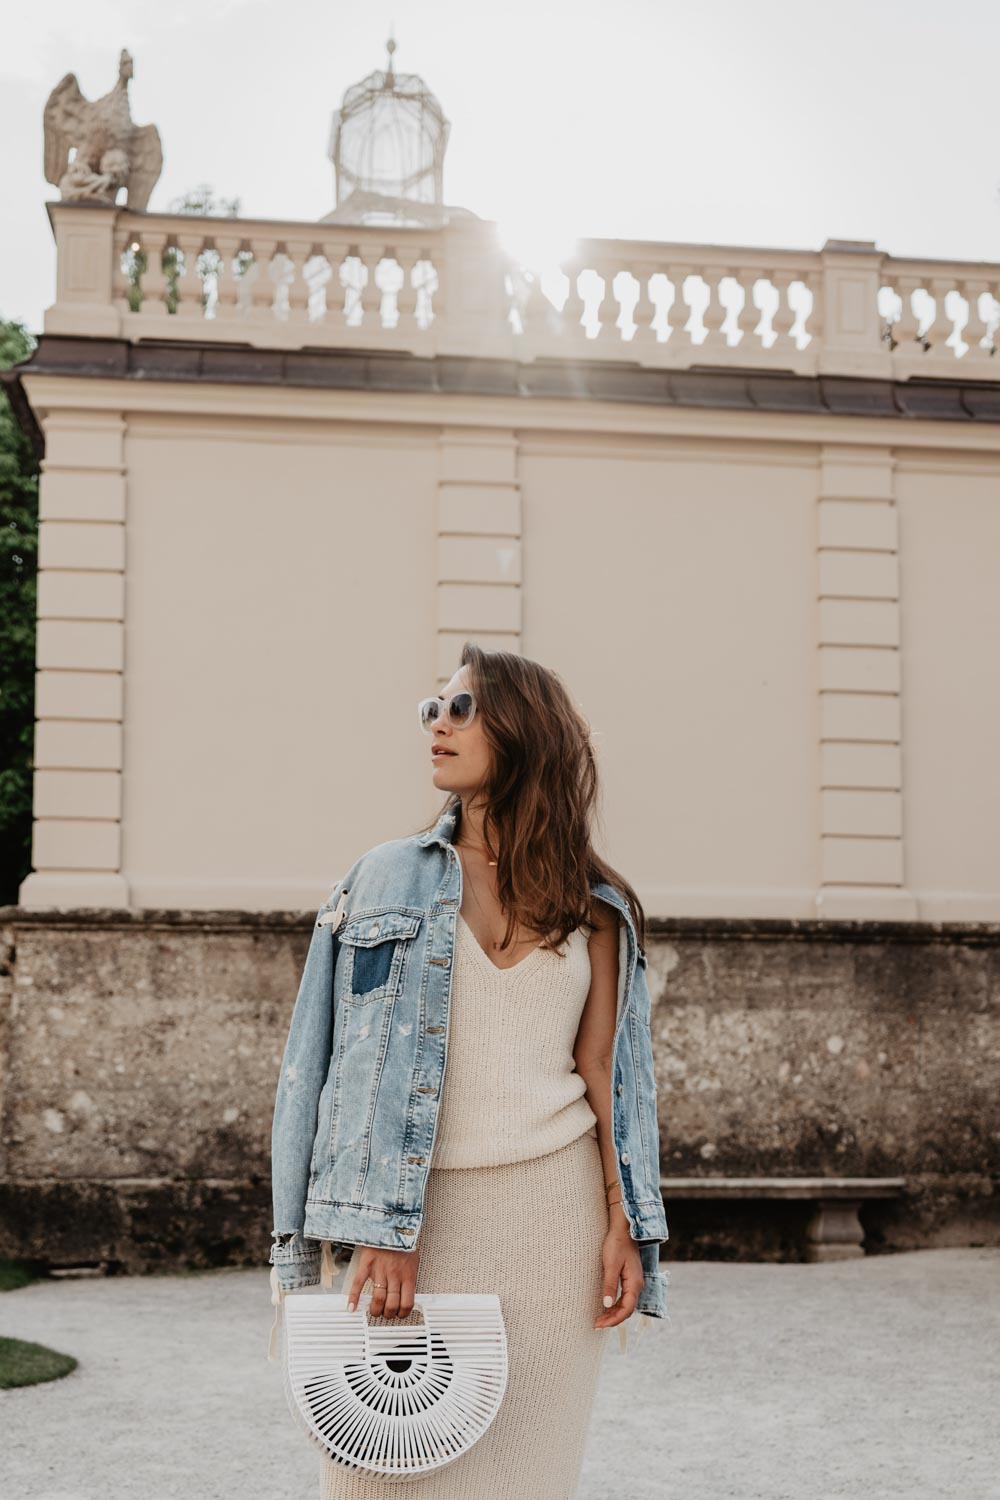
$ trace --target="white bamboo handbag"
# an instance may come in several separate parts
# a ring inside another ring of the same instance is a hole
[[[332,1460],[354,1470],[370,1471],[390,1480],[414,1480],[459,1458],[485,1433],[495,1417],[508,1383],[507,1337],[499,1298],[496,1294],[414,1294],[414,1310],[421,1313],[420,1323],[368,1322],[371,1294],[360,1294],[354,1313],[347,1311],[347,1294],[290,1292],[279,1297],[285,1313],[283,1375],[286,1398],[300,1428]]]

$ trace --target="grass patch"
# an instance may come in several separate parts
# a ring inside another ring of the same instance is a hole
[[[0,1336],[0,1390],[32,1385],[63,1377],[77,1367],[78,1359],[34,1342]],[[14,1291],[41,1278],[41,1270],[36,1263],[0,1258],[0,1292]]]
[[[0,1257],[0,1292],[16,1290],[40,1278],[39,1271],[32,1263]]]
[[[43,1345],[11,1338],[0,1337],[0,1389],[9,1389],[31,1385],[63,1377],[77,1367],[78,1361],[74,1357],[60,1353]]]

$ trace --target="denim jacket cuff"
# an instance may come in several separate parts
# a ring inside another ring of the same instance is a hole
[[[652,1317],[663,1318],[667,1316],[667,1285],[669,1278],[669,1269],[661,1266],[659,1261],[660,1241],[651,1240],[640,1243],[640,1253],[644,1278],[644,1283],[637,1302],[635,1311]]]
[[[667,1317],[667,1283],[669,1275],[669,1270],[661,1270],[651,1274],[647,1272],[644,1277],[644,1285],[637,1301],[635,1312],[660,1319]]]
[[[300,1231],[287,1235],[276,1235],[272,1242],[268,1262],[275,1267],[280,1289],[284,1292],[318,1284],[320,1280],[322,1246],[318,1240],[306,1240]]]

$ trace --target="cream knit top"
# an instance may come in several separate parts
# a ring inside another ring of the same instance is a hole
[[[498,1165],[544,1155],[565,1146],[589,1130],[596,1138],[596,1116],[586,1098],[586,1081],[575,1070],[573,1048],[592,977],[586,932],[577,928],[559,951],[535,947],[515,966],[501,970],[487,955],[459,911],[457,919],[445,1072],[431,1162],[434,1167],[454,1168]]]

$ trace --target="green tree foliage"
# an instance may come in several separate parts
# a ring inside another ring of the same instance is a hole
[[[0,904],[16,904],[18,888],[31,869],[32,787],[34,722],[36,594],[38,514],[38,466],[31,446],[15,419],[4,388],[0,386],[0,664]],[[22,323],[0,319],[0,367],[8,367],[28,357],[36,343]]]

